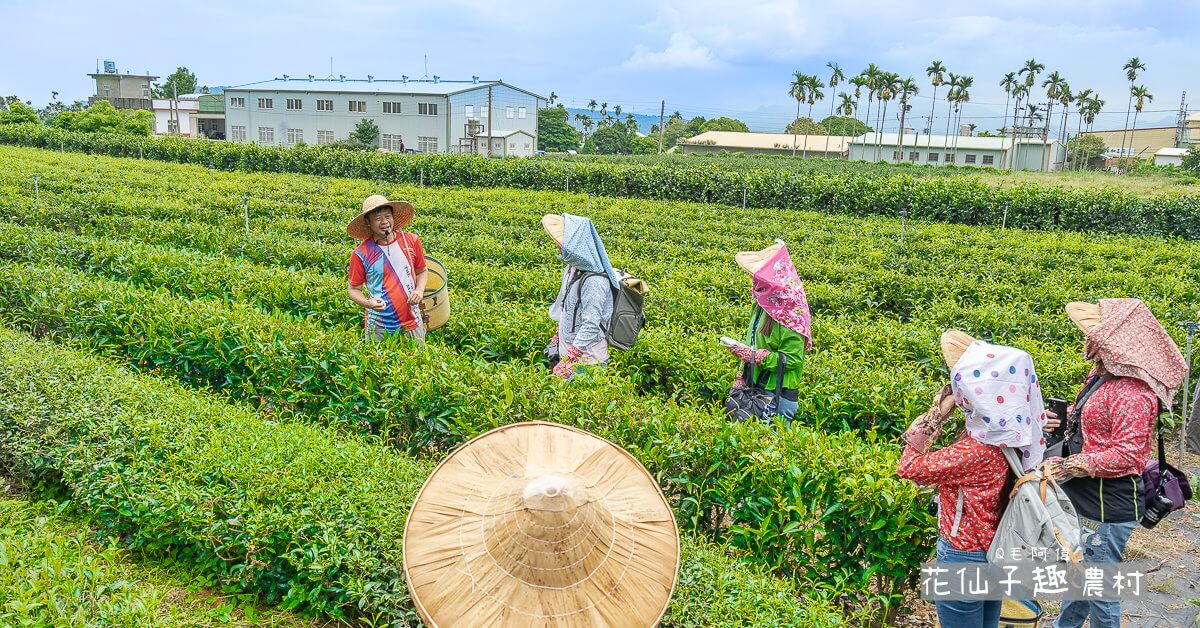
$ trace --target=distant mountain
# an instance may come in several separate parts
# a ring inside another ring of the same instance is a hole
[[[599,108],[594,112],[586,108],[567,108],[568,114],[568,122],[577,129],[583,129],[575,119],[575,114],[583,114],[588,116],[595,122],[603,118],[599,112]],[[656,115],[634,113],[634,118],[638,125],[639,132],[643,134],[649,134],[651,130],[651,126],[658,124],[660,118]],[[627,112],[623,111],[618,120],[623,123],[627,116]],[[608,112],[616,121],[617,118],[610,109]]]

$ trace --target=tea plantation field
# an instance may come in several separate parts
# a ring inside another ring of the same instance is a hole
[[[61,499],[122,545],[147,556],[166,556],[264,603],[323,617],[405,622],[414,619],[397,556],[404,515],[432,460],[467,439],[503,423],[540,418],[579,426],[623,444],[655,474],[685,530],[685,563],[668,625],[835,623],[894,611],[932,547],[934,528],[924,493],[894,477],[898,433],[924,408],[946,374],[937,356],[937,337],[949,326],[1031,351],[1050,394],[1067,395],[1085,372],[1081,338],[1061,309],[1066,301],[1122,296],[1142,297],[1164,324],[1191,318],[1198,301],[1200,245],[1186,240],[1063,231],[1048,232],[529,190],[407,186],[375,180],[213,170],[199,166],[5,146],[0,149],[0,364],[0,466],[37,499]],[[736,367],[716,339],[745,329],[752,301],[747,277],[732,263],[735,251],[763,248],[778,236],[788,242],[814,309],[814,351],[807,364],[798,423],[787,429],[727,423],[718,408]],[[648,326],[634,350],[614,355],[604,379],[561,383],[547,373],[541,351],[555,330],[545,312],[558,287],[561,268],[538,220],[543,213],[566,211],[593,218],[615,263],[649,281]],[[345,297],[345,266],[353,246],[343,228],[365,195],[410,199],[419,209],[412,228],[450,271],[452,319],[419,354],[361,342],[361,314]]]

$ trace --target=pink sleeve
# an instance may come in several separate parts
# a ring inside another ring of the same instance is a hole
[[[1106,440],[1111,445],[1100,451],[1084,454],[1089,475],[1096,477],[1120,477],[1142,473],[1146,464],[1157,414],[1157,397],[1146,386],[1144,391],[1133,391],[1114,395],[1106,409],[1109,414],[1111,431]]]
[[[944,484],[962,484],[978,472],[982,458],[978,444],[970,439],[964,439],[947,447],[927,453],[922,453],[911,445],[907,445],[897,467],[897,476],[925,485]]]

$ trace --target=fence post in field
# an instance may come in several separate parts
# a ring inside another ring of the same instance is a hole
[[[1195,407],[1189,408],[1189,400],[1195,404],[1190,395],[1190,382],[1191,376],[1190,371],[1184,379],[1183,402],[1181,412],[1183,422],[1180,432],[1180,452],[1181,459],[1185,452],[1189,451],[1200,453],[1200,432],[1191,415],[1195,413]],[[1185,355],[1187,364],[1190,370],[1191,364],[1192,342],[1197,330],[1200,326],[1200,322],[1194,321],[1186,321],[1179,324],[1187,330]]]
[[[424,187],[424,168],[422,167],[420,171],[419,184],[422,187]]]
[[[1006,228],[1007,220],[1007,216],[1009,211],[1010,201],[1005,201],[1004,210],[1002,220],[1002,228]]]
[[[33,184],[35,192],[35,202],[40,203],[39,175],[34,173],[33,178]]]
[[[143,159],[143,146],[139,141],[138,148],[138,157],[139,159]]]

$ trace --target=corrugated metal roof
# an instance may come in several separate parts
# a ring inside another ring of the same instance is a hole
[[[904,134],[904,136],[904,142],[907,147],[912,147],[916,150],[923,149],[928,145],[931,149],[941,149],[945,147],[963,149],[992,150],[1002,150],[1011,147],[1012,138],[993,137]],[[868,133],[851,139],[849,144],[874,146],[878,142],[885,146],[899,146],[899,133]],[[1017,138],[1018,143],[1025,144],[1035,144],[1058,143],[1057,140],[1046,141],[1034,138]]]
[[[696,136],[677,142],[682,145],[697,145],[736,148],[791,150],[794,145],[797,151],[812,151],[825,152],[828,139],[828,152],[841,152],[846,149],[848,136],[836,136],[771,133],[708,131]]]
[[[387,94],[449,95],[472,89],[503,85],[522,91],[526,91],[496,80],[485,81],[459,80],[408,79],[407,81],[394,79],[313,79],[288,77],[250,83],[225,88],[226,91],[272,91]],[[531,92],[525,92],[540,98],[546,99]]]
[[[1158,150],[1154,155],[1171,156],[1177,156],[1181,157],[1187,155],[1189,149],[1183,148],[1165,147]]]

